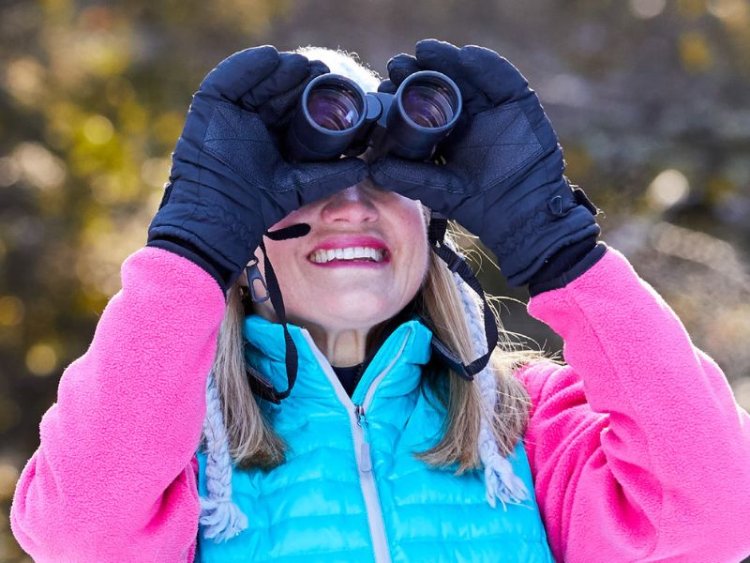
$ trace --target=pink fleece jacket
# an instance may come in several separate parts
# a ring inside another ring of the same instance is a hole
[[[554,554],[561,562],[628,561],[736,562],[750,553],[750,416],[739,408],[719,367],[694,346],[674,313],[649,286],[639,279],[623,256],[610,249],[592,269],[564,288],[540,294],[530,300],[529,311],[564,337],[566,367],[543,361],[518,373],[532,396],[533,410],[525,441],[535,481],[535,489]],[[199,510],[193,463],[205,412],[204,393],[224,309],[224,297],[214,280],[191,262],[163,250],[147,248],[134,253],[122,266],[122,288],[105,309],[88,352],[66,369],[59,386],[58,399],[41,421],[39,447],[22,472],[11,509],[11,525],[18,542],[37,561],[161,561],[193,561]]]

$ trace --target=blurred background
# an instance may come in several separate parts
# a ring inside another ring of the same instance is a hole
[[[565,147],[569,175],[603,210],[603,239],[626,254],[638,270],[677,311],[697,345],[714,357],[725,371],[740,404],[750,409],[750,132],[750,2],[743,0],[378,0],[363,1],[321,0],[122,0],[118,2],[59,0],[3,0],[0,4],[0,561],[26,561],[8,530],[8,508],[19,471],[38,444],[38,422],[55,399],[57,382],[65,366],[86,350],[102,307],[119,287],[119,266],[125,257],[145,244],[147,224],[157,207],[191,95],[203,77],[217,62],[240,48],[269,42],[283,50],[311,44],[353,51],[382,75],[389,56],[412,49],[416,40],[434,36],[458,44],[475,43],[496,49],[519,67],[539,94]],[[485,288],[506,297],[502,316],[506,327],[552,351],[559,349],[560,339],[524,313],[525,293],[506,289],[501,278],[483,271]]]

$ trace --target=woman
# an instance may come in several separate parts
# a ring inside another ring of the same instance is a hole
[[[12,526],[19,543],[37,560],[116,561],[362,560],[593,561],[736,561],[750,553],[750,539],[742,516],[750,502],[750,418],[736,404],[720,368],[692,345],[677,317],[617,252],[598,242],[594,207],[565,180],[561,148],[537,98],[515,68],[492,51],[428,40],[417,44],[416,56],[395,56],[380,90],[391,91],[415,71],[440,70],[457,82],[464,100],[464,120],[440,148],[443,165],[385,157],[366,162],[356,158],[300,164],[283,159],[279,142],[306,83],[329,68],[304,56],[261,47],[232,55],[209,74],[195,96],[177,147],[164,201],[149,230],[149,243],[123,264],[123,288],[104,311],[89,351],[65,370],[57,401],[41,422],[41,445],[22,473],[13,503]],[[479,301],[437,256],[451,258],[451,242],[429,226],[419,201],[467,227],[493,251],[510,283],[530,286],[530,313],[563,335],[567,366],[499,349],[471,383],[462,362],[482,354],[484,328]],[[368,91],[374,85],[348,62],[335,71],[356,77]],[[269,302],[258,280],[268,282]]]

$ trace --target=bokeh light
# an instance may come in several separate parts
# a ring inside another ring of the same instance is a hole
[[[9,93],[22,105],[26,106],[38,103],[42,100],[44,92],[44,86],[45,70],[41,63],[35,59],[27,56],[11,61],[7,66],[4,79],[6,90]]]
[[[15,150],[13,155],[24,177],[31,185],[44,190],[58,188],[62,185],[66,177],[66,166],[63,160],[54,155],[45,147],[38,143],[26,142],[20,144]]]
[[[720,19],[730,22],[734,22],[738,23],[747,22],[750,17],[750,4],[745,0],[707,0],[707,8],[708,12]]]
[[[26,356],[26,367],[31,374],[42,377],[51,375],[58,365],[58,355],[53,346],[47,343],[40,342],[33,345],[28,349]]]
[[[660,210],[670,207],[683,200],[689,195],[690,189],[689,182],[686,176],[678,170],[674,169],[669,169],[663,171],[657,175],[648,187],[647,194],[652,205]]]
[[[114,128],[111,121],[104,116],[100,115],[93,115],[86,120],[83,126],[83,134],[89,142],[96,145],[100,145],[104,144],[113,138],[114,134]]]
[[[666,5],[666,0],[630,0],[630,9],[634,15],[640,18],[647,19],[655,17],[662,13]]]

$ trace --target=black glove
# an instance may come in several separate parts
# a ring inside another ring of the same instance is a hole
[[[236,53],[226,59],[207,75],[193,99],[182,134],[173,153],[173,165],[163,201],[149,228],[148,245],[167,249],[191,260],[209,272],[226,291],[246,265],[259,244],[266,229],[299,207],[358,183],[367,175],[367,168],[363,161],[353,158],[324,163],[290,164],[283,159],[276,144],[275,133],[290,117],[306,84],[316,76],[329,71],[320,61],[310,61],[300,54],[280,53],[272,46],[261,46]]]
[[[496,254],[502,271],[513,286],[539,281],[545,289],[560,287],[590,267],[604,252],[604,246],[596,247],[596,238],[600,231],[594,217],[597,211],[580,189],[573,189],[564,176],[564,161],[557,137],[536,95],[518,70],[495,52],[478,46],[458,47],[432,39],[417,42],[416,57],[401,53],[388,63],[389,79],[381,84],[380,91],[393,92],[408,75],[421,70],[439,71],[453,79],[460,89],[464,103],[461,119],[454,130],[438,148],[437,159],[443,165],[385,157],[371,164],[373,180],[383,187],[421,201],[434,210],[457,221],[480,238],[485,245]],[[559,261],[555,256],[563,256],[564,264]]]

